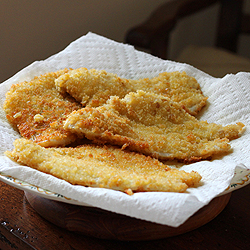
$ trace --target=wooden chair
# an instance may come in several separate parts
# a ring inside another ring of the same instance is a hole
[[[218,21],[216,42],[215,43],[214,48],[224,49],[223,52],[225,57],[225,61],[229,60],[229,55],[236,56],[233,54],[227,54],[227,52],[236,53],[237,51],[239,35],[243,33],[250,33],[250,15],[244,14],[243,11],[243,0],[173,0],[162,5],[152,12],[152,13],[146,21],[139,25],[130,29],[125,36],[125,42],[129,44],[133,45],[137,48],[141,48],[146,50],[150,53],[163,59],[168,59],[169,36],[180,19],[189,16],[215,4],[219,3],[220,7]],[[250,71],[250,61],[240,58],[244,61],[239,62],[241,66],[247,61],[247,66],[236,70]],[[192,53],[190,50],[190,53],[183,53],[186,55]],[[193,63],[187,60],[186,63]],[[204,58],[204,50],[202,50],[203,56]]]

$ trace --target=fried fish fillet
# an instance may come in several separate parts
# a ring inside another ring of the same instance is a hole
[[[121,78],[114,74],[101,70],[79,68],[65,73],[57,79],[55,81],[57,87],[62,93],[67,92],[83,105],[85,106],[96,107],[105,103],[110,97],[115,95],[121,98],[130,92],[135,92],[138,90],[142,90],[146,92],[151,92],[169,97],[173,101],[180,103],[190,114],[195,115],[199,112],[202,107],[205,106],[207,98],[203,95],[199,85],[195,78],[189,76],[184,72],[170,72],[172,73],[165,72],[160,74],[156,77],[149,79],[147,78],[136,80]]]
[[[12,85],[11,89],[6,94],[6,99],[4,105],[4,109],[6,113],[6,116],[10,123],[19,130],[20,134],[24,137],[32,140],[39,144],[47,147],[50,146],[56,146],[65,145],[75,140],[76,136],[70,132],[63,129],[63,122],[68,114],[69,114],[74,110],[81,108],[81,105],[75,101],[75,99],[66,94],[59,93],[56,88],[54,82],[56,78],[65,73],[69,70],[62,70],[56,72],[48,73],[35,78],[32,80]]]
[[[142,91],[128,93],[123,99],[115,96],[111,97],[105,105],[95,108],[87,107],[72,112],[65,121],[64,128],[70,132],[75,133],[79,136],[83,136],[98,143],[108,143],[121,146],[130,150],[135,151],[161,159],[168,160],[177,159],[186,162],[194,162],[202,159],[206,159],[216,154],[225,153],[230,150],[229,140],[238,138],[244,126],[241,122],[234,125],[224,126],[197,120],[195,117],[189,114],[178,104],[165,97],[151,93],[147,93]]]
[[[121,149],[110,146],[99,147],[94,145],[85,145],[75,148],[44,148],[29,140],[25,139],[17,139],[14,143],[15,149],[11,152],[9,151],[5,152],[6,155],[17,162],[65,180],[73,184],[95,187],[100,187],[123,191],[131,194],[135,191],[153,191],[176,192],[185,192],[188,187],[196,187],[199,183],[201,179],[200,174],[194,171],[189,173],[182,170],[172,169],[155,159],[136,153],[122,151]]]

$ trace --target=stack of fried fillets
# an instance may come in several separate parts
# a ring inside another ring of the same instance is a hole
[[[14,143],[15,148],[12,152],[6,151],[6,155],[17,162],[63,179],[71,183],[87,186],[108,188],[122,191],[130,194],[140,191],[152,191],[185,192],[188,187],[198,187],[201,179],[200,174],[194,171],[189,173],[166,165],[161,160],[181,161],[186,164],[206,159],[211,159],[214,155],[230,153],[229,141],[239,137],[245,126],[241,123],[224,126],[199,120],[194,116],[206,105],[207,98],[203,95],[199,85],[195,78],[189,76],[184,72],[165,72],[154,78],[134,80],[121,78],[114,74],[101,70],[80,68],[73,70],[66,69],[46,74],[35,78],[31,81],[14,84],[6,95],[4,106],[7,118],[13,127],[17,128],[23,138],[17,139]]]

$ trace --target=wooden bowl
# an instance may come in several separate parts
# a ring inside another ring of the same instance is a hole
[[[25,195],[32,208],[44,218],[54,224],[67,230],[93,237],[104,239],[109,239],[129,241],[138,241],[159,239],[179,235],[197,228],[207,223],[216,217],[225,207],[229,201],[231,196],[231,193],[215,198],[207,205],[198,211],[183,224],[177,228],[150,222],[111,212],[93,207],[82,206],[69,204],[48,199],[36,195],[30,192],[25,192]]]

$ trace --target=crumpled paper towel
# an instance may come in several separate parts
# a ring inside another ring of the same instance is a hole
[[[250,106],[250,74],[241,72],[235,75],[227,75],[221,79],[212,77],[189,65],[160,59],[143,52],[139,52],[129,45],[122,44],[92,33],[88,33],[72,43],[62,51],[43,61],[36,61],[0,85],[0,171],[6,174],[40,187],[90,205],[110,211],[161,224],[177,227],[183,223],[193,214],[225,190],[233,177],[236,166],[249,168],[250,162],[250,135],[249,130],[250,118],[249,114]],[[137,79],[147,77],[151,78],[164,71],[183,71],[196,78],[200,85],[204,94],[209,97],[207,106],[201,114],[200,119],[225,125],[242,121],[246,126],[246,130],[240,138],[230,142],[233,152],[223,157],[208,161],[203,161],[180,167],[187,171],[195,170],[201,173],[203,185],[197,188],[189,188],[186,193],[170,193],[156,192],[136,193],[131,196],[121,192],[112,190],[71,185],[67,182],[25,166],[21,166],[12,161],[4,155],[5,150],[13,150],[13,141],[20,136],[8,123],[2,108],[6,93],[12,84],[26,80],[30,80],[35,76],[45,73],[65,68],[77,68],[80,67],[102,69],[117,74],[121,77]]]

